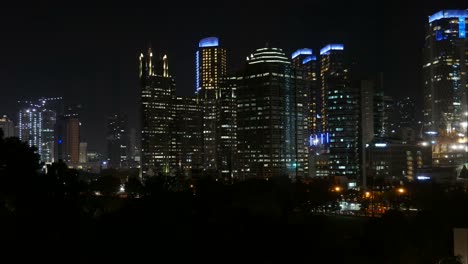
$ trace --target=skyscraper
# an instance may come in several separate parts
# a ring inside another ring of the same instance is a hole
[[[49,163],[54,161],[54,128],[56,120],[56,113],[61,109],[60,106],[62,102],[62,98],[60,96],[55,98],[42,98],[36,101],[19,101],[20,105],[18,124],[19,132],[18,137],[23,141],[27,142],[31,146],[36,146],[41,157],[41,161]]]
[[[436,134],[443,135],[455,133],[466,132],[467,122],[467,99],[466,99],[468,59],[467,56],[468,41],[466,37],[468,10],[442,10],[430,16],[427,25],[424,49],[423,68],[424,94],[424,122],[426,134],[432,135]]]
[[[231,76],[221,79],[219,94],[217,101],[217,129],[216,133],[217,137],[217,167],[220,173],[221,178],[225,181],[231,181],[237,178],[237,169],[236,165],[237,149],[237,101],[236,103],[237,90],[236,92],[239,76],[235,74]]]
[[[299,49],[292,53],[292,65],[296,75],[302,75],[303,80],[309,95],[308,104],[309,113],[307,117],[308,121],[308,133],[310,138],[309,143],[309,176],[315,177],[313,176],[323,177],[328,176],[328,165],[327,146],[323,143],[323,135],[321,110],[322,106],[321,93],[318,70],[318,64],[317,57],[313,53],[312,49],[307,48]]]
[[[201,128],[202,120],[202,114],[198,103],[196,97],[177,97],[174,103],[176,112],[175,117],[175,122],[176,146],[175,150],[177,169],[178,171],[187,176],[192,175],[192,171],[202,169],[202,160],[201,153],[202,149],[201,140],[202,132]]]
[[[55,147],[54,153],[55,157],[55,161],[61,160],[67,163],[68,165],[73,166],[80,162],[80,123],[78,117],[74,115],[60,115],[57,120],[54,131]]]
[[[108,117],[107,122],[107,144],[108,166],[112,168],[121,168],[127,166],[128,146],[129,145],[128,138],[127,118],[123,115],[115,114]]]
[[[175,112],[173,102],[175,95],[175,80],[169,75],[168,59],[167,55],[163,55],[155,64],[152,51],[150,47],[146,55],[140,54],[140,60],[141,102],[142,119],[141,128],[141,160],[142,174],[150,176],[155,175],[159,173],[166,174],[170,173],[170,170],[176,166],[176,158],[174,152],[174,128],[173,130]]]
[[[422,70],[423,74],[424,102],[424,136],[432,142],[432,150],[433,166],[440,167],[462,167],[468,159],[468,154],[466,150],[467,124],[468,113],[467,104],[467,91],[468,59],[467,55],[468,45],[466,34],[468,10],[442,10],[428,17],[426,32]]]
[[[237,102],[238,172],[240,179],[244,179],[256,177],[261,178],[268,178],[274,176],[287,176],[292,179],[305,176],[308,170],[308,130],[307,126],[308,104],[308,93],[301,75],[296,75],[289,60],[281,49],[267,47],[258,49],[247,58],[247,63],[243,76],[238,79],[239,83],[237,87]]]
[[[309,93],[309,108],[308,121],[309,131],[310,135],[314,136],[322,133],[321,114],[321,92],[319,83],[318,66],[317,56],[313,55],[312,49],[304,48],[295,51],[292,55],[292,64],[293,68],[299,71],[298,74],[302,74],[304,81]]]
[[[219,46],[219,41],[217,37],[208,37],[199,41],[199,48],[196,52],[196,94],[202,108],[203,122],[203,127],[202,142],[203,148],[202,155],[203,159],[202,162],[203,166],[208,173],[218,175],[220,170],[217,167],[217,132],[218,99],[220,94],[220,86],[221,80],[227,75],[226,56],[226,50]]]
[[[344,46],[341,44],[330,44],[320,49],[321,61],[321,72],[322,104],[322,123],[324,131],[329,132],[330,142],[329,161],[330,175],[338,180],[350,180],[356,182],[359,178],[360,150],[360,131],[359,127],[360,115],[359,98],[360,94],[358,85],[351,85],[348,69],[344,60]]]

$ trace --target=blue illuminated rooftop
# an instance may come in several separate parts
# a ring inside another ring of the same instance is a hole
[[[468,10],[442,10],[430,16],[429,17],[429,23],[431,23],[434,21],[445,18],[468,17]]]
[[[217,37],[208,37],[199,41],[199,46],[200,48],[205,47],[217,47],[219,45],[219,41]]]
[[[330,51],[331,50],[344,50],[344,45],[342,44],[330,44],[324,47],[320,50],[320,55],[322,55]]]
[[[311,55],[306,57],[305,57],[302,62],[302,64],[305,64],[311,61],[315,61],[317,60],[316,56]]]
[[[293,59],[298,56],[301,55],[312,55],[312,49],[306,48],[302,48],[304,49],[299,49],[292,53],[292,59]]]

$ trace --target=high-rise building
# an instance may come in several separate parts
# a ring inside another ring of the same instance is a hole
[[[196,52],[196,59],[195,63],[196,69],[196,94],[202,109],[203,117],[202,144],[203,148],[202,155],[202,163],[207,174],[219,175],[219,169],[217,166],[218,157],[217,150],[218,150],[217,141],[218,135],[216,135],[217,128],[218,104],[218,97],[220,94],[220,86],[221,80],[227,75],[226,50],[219,46],[219,41],[217,37],[208,37],[199,41],[198,49]]]
[[[240,180],[254,177],[267,178],[274,176],[287,176],[292,179],[306,176],[308,169],[308,124],[307,119],[308,111],[308,93],[302,75],[296,75],[289,60],[281,49],[277,48],[267,47],[258,49],[248,57],[244,74],[238,78],[237,93],[237,132],[238,144],[237,148],[238,160],[238,172]]]
[[[322,117],[321,113],[322,105],[321,93],[318,69],[319,71],[319,66],[317,56],[313,54],[312,49],[307,48],[299,49],[292,53],[292,65],[297,75],[302,75],[309,96],[308,107],[309,111],[308,116],[308,132],[310,137],[309,142],[309,177],[326,177],[329,175],[328,170],[328,146],[324,136],[322,125]]]
[[[431,135],[437,134],[442,135],[465,133],[467,125],[467,106],[466,91],[468,87],[467,82],[468,59],[467,55],[468,41],[466,37],[468,10],[442,10],[428,17],[424,49],[423,68],[424,96],[424,117],[425,133]]]
[[[396,103],[396,110],[398,119],[397,124],[398,124],[397,129],[398,137],[405,141],[409,141],[414,142],[416,139],[420,129],[416,121],[415,114],[415,105],[412,99],[408,97],[404,98]]]
[[[433,167],[456,167],[460,168],[466,163],[468,156],[466,149],[468,112],[467,105],[467,92],[468,59],[467,55],[468,43],[466,36],[466,29],[468,10],[442,10],[430,16],[427,23],[422,67],[423,72],[424,104],[424,122],[423,135],[432,145]]]
[[[355,182],[359,180],[360,170],[360,131],[359,126],[360,122],[359,89],[356,85],[351,85],[348,69],[344,60],[344,46],[341,44],[330,44],[320,49],[321,63],[322,112],[322,122],[323,128],[329,135],[330,146],[329,151],[329,162],[330,176],[338,180]]]
[[[38,153],[42,153],[42,138],[41,134],[42,126],[42,113],[39,107],[30,105],[29,107],[24,107],[20,109],[19,114],[18,124],[19,128],[19,139],[28,143],[29,146],[36,146]]]
[[[55,144],[54,151],[55,161],[61,160],[65,162],[70,166],[74,166],[80,162],[80,124],[79,120],[77,116],[60,115],[57,119],[55,126],[54,133]]]
[[[151,47],[146,55],[140,54],[141,105],[142,116],[141,131],[141,160],[142,174],[150,176],[160,174],[158,173],[166,174],[170,173],[172,168],[176,168],[176,158],[174,152],[175,137],[174,132],[174,119],[175,111],[173,102],[175,95],[175,80],[169,75],[168,59],[167,55],[163,55],[155,64]]]
[[[312,49],[304,48],[303,49],[299,49],[292,53],[292,65],[294,69],[298,70],[297,75],[302,74],[304,81],[309,93],[309,109],[308,120],[309,132],[311,136],[320,135],[323,131],[322,132],[321,115],[321,93],[319,80],[317,56],[313,55]]]
[[[177,170],[187,176],[192,175],[192,171],[198,170],[202,169],[202,160],[201,153],[202,149],[201,140],[201,133],[202,115],[200,107],[195,97],[177,97],[175,101],[175,125],[176,143],[174,153],[175,151],[176,158]]]
[[[15,134],[15,129],[13,121],[9,119],[5,114],[1,119],[0,117],[0,128],[3,132],[4,139],[5,138],[17,136]]]
[[[217,165],[221,178],[225,181],[231,181],[237,178],[236,156],[237,150],[237,111],[236,92],[239,76],[235,75],[221,79],[219,94],[217,101],[217,129],[216,133],[217,137]]]
[[[112,168],[122,168],[127,166],[128,148],[128,135],[127,120],[126,116],[118,114],[113,115],[108,117],[107,122],[107,148],[108,166]]]

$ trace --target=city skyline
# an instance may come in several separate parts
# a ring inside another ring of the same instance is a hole
[[[89,142],[90,148],[105,153],[105,119],[109,114],[121,112],[129,113],[129,127],[138,127],[138,67],[136,60],[140,52],[144,51],[150,41],[156,54],[168,54],[176,81],[178,94],[191,95],[195,92],[195,53],[199,39],[211,36],[219,37],[221,45],[228,50],[228,71],[241,67],[249,53],[269,42],[276,47],[282,48],[288,56],[297,48],[312,48],[316,54],[326,43],[344,43],[361,74],[373,75],[382,70],[385,80],[385,91],[392,95],[400,95],[402,91],[408,91],[402,96],[412,96],[420,106],[421,82],[421,50],[423,46],[424,27],[428,16],[442,9],[454,8],[458,1],[444,2],[443,7],[432,1],[420,6],[416,4],[385,3],[383,8],[378,4],[371,5],[360,3],[314,3],[300,2],[283,7],[268,6],[266,2],[253,4],[248,8],[230,6],[217,8],[206,4],[193,9],[180,10],[174,5],[123,9],[119,7],[82,9],[58,8],[52,6],[32,7],[24,9],[7,8],[3,23],[12,25],[4,31],[5,41],[1,44],[3,61],[0,65],[5,89],[0,104],[0,112],[17,121],[17,100],[62,96],[69,104],[82,103],[85,109],[83,115],[83,141]],[[153,20],[155,10],[168,10],[167,14]],[[169,26],[163,30],[157,26],[164,22]],[[12,24],[8,20],[17,21]]]

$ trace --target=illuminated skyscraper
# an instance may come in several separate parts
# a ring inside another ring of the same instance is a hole
[[[56,120],[57,111],[61,111],[62,97],[57,97],[55,98],[42,98],[36,101],[19,101],[20,107],[18,123],[19,131],[18,137],[23,141],[27,142],[31,146],[36,146],[41,157],[41,161],[49,163],[54,161],[54,128]]]
[[[221,80],[225,77],[227,72],[226,59],[226,50],[219,46],[219,40],[215,37],[210,37],[200,40],[196,54],[196,94],[202,109],[203,117],[203,126],[202,143],[203,147],[202,156],[203,158],[202,163],[205,170],[211,174],[219,175],[219,170],[217,164],[217,132],[218,99],[220,95],[220,86]]]
[[[302,74],[304,80],[306,85],[309,92],[309,108],[308,121],[309,131],[310,135],[314,136],[322,133],[321,114],[321,93],[318,72],[318,65],[317,56],[313,55],[312,49],[304,48],[295,51],[292,55],[292,64],[293,68],[299,71],[298,74]]]
[[[353,181],[357,181],[359,177],[360,151],[360,132],[359,125],[360,121],[359,90],[359,86],[353,87],[350,81],[348,69],[344,61],[344,46],[341,44],[331,44],[324,47],[320,50],[321,62],[322,116],[323,116],[322,123],[324,131],[328,133],[330,145],[329,150],[329,164],[330,176],[340,180],[345,179]]]
[[[127,155],[129,142],[128,141],[128,137],[127,118],[123,115],[116,114],[109,117],[107,121],[107,144],[108,166],[112,168],[122,168],[127,166]]]
[[[424,98],[425,106],[424,117],[425,133],[431,135],[437,134],[442,135],[466,132],[467,100],[466,101],[468,59],[467,54],[468,47],[466,35],[467,25],[468,10],[443,10],[429,16],[425,40],[423,64]]]
[[[175,111],[173,102],[175,95],[175,80],[169,75],[168,60],[167,55],[163,55],[155,64],[153,54],[150,47],[146,55],[140,54],[141,105],[142,116],[141,131],[141,158],[142,174],[150,176],[156,175],[160,173],[167,174],[176,166],[176,158],[174,152],[174,119]]]
[[[292,66],[298,76],[302,75],[305,85],[309,95],[308,107],[309,111],[307,118],[308,119],[309,147],[309,176],[315,177],[313,176],[323,177],[328,176],[327,147],[329,147],[324,144],[323,135],[321,110],[322,106],[321,93],[318,70],[319,69],[318,65],[317,56],[313,54],[312,49],[304,48],[303,49],[299,49],[292,53]]]
[[[42,113],[39,107],[32,105],[20,108],[18,120],[19,134],[19,139],[23,141],[28,143],[29,146],[36,146],[38,153],[42,153],[42,137],[41,133],[42,127]]]
[[[237,94],[237,132],[238,144],[237,148],[238,160],[238,173],[240,179],[255,178],[268,178],[274,176],[287,176],[292,179],[306,176],[308,169],[308,92],[301,75],[296,75],[289,60],[281,49],[268,47],[258,49],[248,57],[245,71],[242,77],[238,77]]]
[[[202,147],[201,142],[201,132],[202,117],[200,107],[195,97],[177,97],[174,102],[176,111],[175,118],[176,148],[175,147],[177,170],[187,176],[191,175],[192,171],[201,169],[202,165],[201,154]]]

